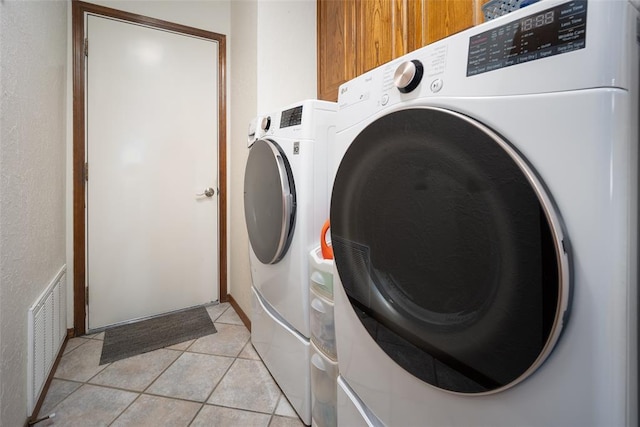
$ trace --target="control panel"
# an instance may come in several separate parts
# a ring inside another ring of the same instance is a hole
[[[525,17],[485,32],[469,37],[467,71],[467,77],[519,64],[569,52],[586,47],[587,1],[581,0],[566,3]]]
[[[281,115],[280,126],[281,130],[283,128],[300,125],[302,122],[302,118],[303,106],[299,106],[283,111]]]

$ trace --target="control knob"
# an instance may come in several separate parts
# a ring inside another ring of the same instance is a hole
[[[260,123],[260,127],[262,131],[268,131],[271,125],[271,120],[270,116],[266,116],[264,117],[263,117]]]
[[[422,63],[418,60],[413,60],[409,61],[406,61],[399,65],[394,74],[394,83],[400,92],[404,93],[408,93],[414,90],[419,84],[423,76],[424,70]]]

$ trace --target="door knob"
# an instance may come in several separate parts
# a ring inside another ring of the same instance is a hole
[[[211,197],[215,194],[215,190],[213,188],[209,187],[210,188],[206,188],[203,193],[197,193],[196,196],[202,196]]]

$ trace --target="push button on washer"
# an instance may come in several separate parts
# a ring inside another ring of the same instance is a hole
[[[389,95],[388,94],[384,94],[381,99],[381,105],[384,106],[388,103],[389,99]]]
[[[440,79],[436,79],[431,82],[430,88],[433,93],[437,93],[438,92],[442,89],[443,85],[443,81]]]

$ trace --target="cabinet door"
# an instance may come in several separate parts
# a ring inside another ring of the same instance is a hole
[[[413,51],[428,44],[427,29],[428,24],[427,13],[427,0],[411,0],[407,2],[407,36],[407,52]]]
[[[356,3],[357,46],[356,55],[356,70],[358,75],[368,71],[408,52],[407,48],[406,1],[400,0],[361,0]]]
[[[478,14],[477,4],[480,0],[423,0],[425,9],[424,14],[426,17],[426,45],[471,27],[480,22],[476,22]]]
[[[409,52],[483,22],[483,17],[481,9],[482,0],[409,0],[407,4],[407,31],[408,35],[407,46]]]
[[[355,17],[355,1],[317,0],[318,79],[318,98],[324,100],[337,101],[339,85],[351,79],[356,77],[356,61],[355,34],[356,30]]]

